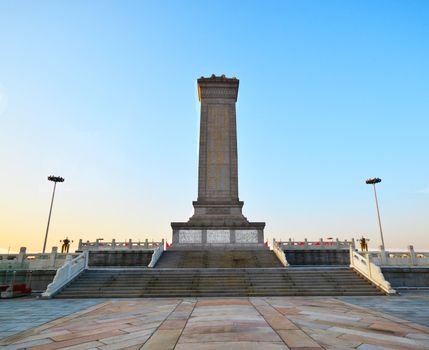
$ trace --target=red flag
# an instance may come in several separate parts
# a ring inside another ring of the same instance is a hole
[[[167,250],[170,246],[168,242],[166,240],[166,248]]]
[[[268,244],[268,239],[265,243],[265,244],[268,248],[269,245]]]

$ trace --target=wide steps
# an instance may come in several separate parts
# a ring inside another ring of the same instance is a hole
[[[318,268],[310,269],[291,268],[247,269],[144,269],[137,270],[117,269],[108,270],[104,269],[92,269],[86,271],[56,297],[61,298],[128,298],[151,297],[206,297],[225,296],[232,297],[255,296],[325,296],[346,295],[350,296],[369,295],[378,295],[383,294],[365,279],[361,277],[352,270],[344,267],[322,269]]]
[[[172,250],[168,250],[163,253],[156,265],[156,268],[262,268],[283,267],[274,252],[267,249],[262,250],[198,250],[194,251]]]

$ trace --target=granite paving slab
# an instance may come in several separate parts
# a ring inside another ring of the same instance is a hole
[[[61,318],[94,305],[100,304],[104,301],[100,299],[61,300],[43,300],[32,298],[23,298],[21,299],[2,300],[0,303],[0,339],[12,336],[23,331],[27,330],[46,323],[55,319]]]
[[[339,299],[355,305],[358,305],[392,315],[396,316],[399,318],[407,320],[424,325],[429,327],[429,291],[425,292],[401,291],[401,295],[397,297],[339,297]]]
[[[429,328],[419,321],[425,315],[429,319],[429,313],[425,311],[424,298],[411,296],[381,297],[372,298],[298,297],[207,298],[166,298],[89,300],[33,300],[7,301],[0,304],[1,322],[6,322],[1,330],[7,336],[0,341],[0,348],[7,350],[29,349],[34,350],[65,349],[73,350],[94,349],[113,350],[117,349],[138,350],[156,350],[167,349],[190,350],[238,349],[309,350],[314,349],[338,350],[429,349]],[[25,318],[26,307],[30,318],[35,318],[40,314],[39,323],[29,325]],[[9,337],[6,333],[13,329],[18,330]],[[403,313],[410,318],[400,318]],[[412,317],[413,310],[418,317]],[[18,315],[14,310],[21,310]]]

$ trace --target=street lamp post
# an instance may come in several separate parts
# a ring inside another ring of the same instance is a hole
[[[382,229],[381,221],[378,203],[376,189],[376,184],[381,182],[382,180],[379,178],[373,178],[371,179],[366,180],[366,184],[371,184],[373,185],[375,200],[378,218],[379,225],[382,244],[382,247],[384,251],[385,247]]]
[[[48,219],[47,228],[46,230],[42,253],[44,254],[45,252],[48,234],[49,229],[50,221],[52,210],[55,193],[56,187],[57,182],[64,182],[64,178],[56,176],[50,176],[49,175],[48,180],[54,182],[54,185],[52,197],[51,201],[49,214]]]

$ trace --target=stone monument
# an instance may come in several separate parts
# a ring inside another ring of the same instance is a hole
[[[175,222],[171,223],[173,231],[173,248],[211,248],[215,247],[230,248],[264,248],[264,232],[265,222],[249,222],[242,214],[243,202],[239,200],[238,193],[237,148],[236,113],[236,104],[239,84],[239,80],[235,78],[227,78],[223,75],[219,77],[213,75],[209,78],[201,77],[198,81],[198,93],[201,104],[198,178],[198,199],[193,202],[194,214],[187,222]]]

